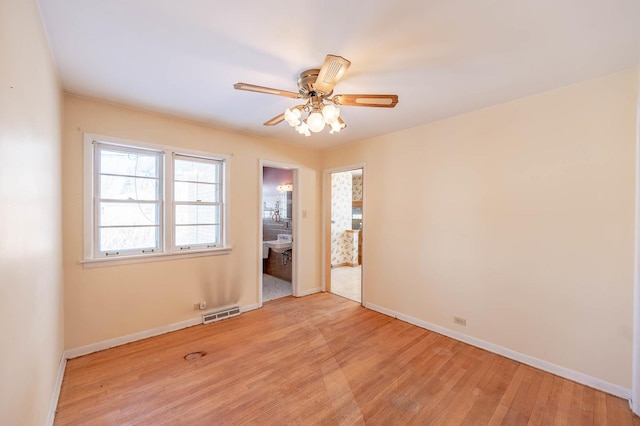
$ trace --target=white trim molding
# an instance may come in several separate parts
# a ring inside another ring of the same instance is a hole
[[[47,426],[53,426],[56,412],[65,371],[67,360],[125,344],[189,327],[202,324],[202,316],[175,323],[171,324],[103,341],[64,351],[62,355],[58,371],[55,382],[51,401],[46,423]],[[243,305],[240,308],[241,313],[251,311],[259,308],[258,304]]]
[[[257,304],[245,305],[240,307],[240,312],[242,313],[258,309],[261,307],[256,303]]]
[[[631,390],[618,385],[607,382],[580,372],[563,367],[501,346],[422,320],[403,314],[375,304],[367,303],[365,307],[400,320],[454,339],[477,347],[553,374],[585,385],[625,399],[629,399],[631,395]]]
[[[640,68],[638,74],[639,90],[636,111],[636,131],[635,152],[636,156],[635,171],[635,225],[634,248],[634,267],[633,312],[633,340],[632,363],[632,385],[631,406],[632,410],[635,414],[640,416]]]
[[[64,373],[66,366],[67,359],[63,353],[61,357],[57,374],[54,384],[52,397],[47,418],[46,423],[47,426],[53,426],[58,404],[62,383],[64,377]]]
[[[202,317],[199,315],[198,317],[175,323],[127,335],[114,338],[64,351],[63,358],[70,359],[107,349],[130,343],[159,335],[202,324]],[[239,307],[242,313],[259,308],[257,304],[252,304]]]
[[[299,291],[296,297],[301,297],[308,296],[313,294],[322,292],[322,287],[314,287],[316,288],[306,289],[302,291]]]
[[[322,254],[321,267],[321,282],[322,284],[321,291],[327,291],[326,287],[327,279],[326,272],[327,262],[331,263],[331,259],[326,256],[327,252],[326,241],[327,232],[331,234],[331,228],[327,229],[327,225],[330,221],[330,217],[328,217],[331,213],[330,209],[331,201],[331,188],[326,186],[329,184],[329,176],[333,173],[345,172],[362,169],[363,184],[362,205],[362,229],[366,230],[366,207],[367,199],[366,195],[367,185],[367,181],[366,172],[367,174],[366,162],[362,162],[326,169],[324,169],[322,175],[322,227],[321,250]],[[365,271],[366,265],[365,257],[366,249],[363,243],[362,252],[361,283],[361,305],[365,306],[366,298]]]
[[[231,228],[229,221],[231,209],[229,190],[231,183],[231,155],[187,149],[116,137],[89,133],[84,133],[83,138],[83,258],[78,261],[86,268],[92,268],[153,261],[162,261],[192,257],[230,254]],[[159,192],[156,199],[152,200],[160,211],[159,219],[155,225],[159,234],[157,245],[153,250],[125,249],[111,257],[100,251],[97,245],[98,233],[98,224],[95,185],[99,170],[98,147],[104,144],[119,147],[126,152],[137,153],[145,153],[156,157],[158,172],[157,176]],[[220,202],[204,203],[208,205],[220,204],[220,242],[210,247],[203,243],[193,247],[176,245],[174,234],[176,225],[173,212],[175,201],[173,191],[175,162],[179,156],[195,157],[199,160],[219,165],[219,178],[222,184],[220,190]]]
[[[107,258],[80,260],[79,263],[82,264],[85,269],[91,268],[115,266],[137,263],[154,262],[185,259],[199,257],[210,256],[227,255],[231,253],[233,246],[226,246],[228,247],[200,250],[195,250],[186,252],[174,253],[161,253],[150,255],[129,256],[121,258]]]
[[[300,166],[296,164],[260,159],[258,165],[259,169],[258,174],[258,190],[259,196],[257,256],[258,298],[258,307],[263,307],[263,301],[262,297],[263,287],[263,260],[262,253],[264,232],[263,227],[263,180],[264,168],[267,167],[287,170],[291,170],[293,175],[293,194],[292,192],[293,203],[292,207],[293,223],[292,237],[294,242],[292,253],[293,257],[292,266],[292,295],[296,297],[304,295],[300,287],[301,265],[300,265],[302,241],[300,229],[302,224],[301,204],[300,200],[301,190]]]

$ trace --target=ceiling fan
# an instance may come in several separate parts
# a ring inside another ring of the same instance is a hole
[[[341,79],[351,62],[339,56],[328,54],[321,68],[308,69],[300,73],[297,81],[299,92],[294,92],[244,83],[234,83],[234,89],[288,97],[307,101],[304,103],[293,107],[265,122],[264,126],[272,126],[285,121],[303,135],[310,136],[311,132],[321,132],[328,124],[331,133],[338,132],[345,128],[346,124],[340,116],[340,109],[336,106],[358,106],[392,108],[398,103],[398,96],[394,94],[344,94],[332,95],[336,83]],[[303,112],[308,114],[307,118],[302,118]]]

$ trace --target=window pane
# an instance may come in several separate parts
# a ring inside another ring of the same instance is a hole
[[[218,183],[218,174],[219,163],[214,160],[203,160],[199,161],[195,160],[175,159],[175,166],[174,175],[176,181],[207,182],[210,183]]]
[[[175,201],[190,201],[215,202],[219,202],[219,184],[199,183],[179,182],[175,182]]]
[[[159,156],[155,153],[144,154],[144,153],[124,151],[113,148],[100,148],[100,173],[148,177],[158,177]]]
[[[186,224],[217,224],[220,222],[219,217],[220,206],[202,205],[176,205],[175,221],[177,225]]]
[[[120,203],[100,202],[99,226],[118,226],[155,225],[159,225],[159,205],[154,203]]]
[[[158,179],[154,178],[137,178],[121,176],[100,175],[100,198],[113,199],[152,200],[158,199]]]
[[[176,226],[176,238],[175,245],[180,246],[198,245],[207,244],[219,244],[220,240],[219,235],[220,234],[219,225],[201,225],[197,226]]]
[[[129,227],[111,228],[102,228],[99,232],[99,251],[110,251],[138,249],[159,248],[158,242],[159,228],[155,226],[153,227],[141,227],[133,228]]]

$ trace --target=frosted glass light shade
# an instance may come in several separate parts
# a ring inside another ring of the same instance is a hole
[[[316,133],[321,131],[325,128],[325,123],[324,118],[322,114],[318,112],[312,112],[307,119],[307,123],[309,130]]]
[[[284,117],[286,122],[291,126],[294,127],[300,125],[300,121],[299,118],[301,117],[301,113],[300,109],[296,108],[292,109],[286,109],[284,113]]]
[[[305,120],[300,125],[295,127],[296,131],[300,134],[307,136],[310,136],[310,133],[309,128]]]
[[[342,124],[338,119],[330,124],[331,128],[330,132],[331,134],[339,132],[346,126],[343,122]]]
[[[328,124],[332,124],[333,123],[338,119],[340,112],[339,108],[333,105],[329,104],[324,106],[322,110],[322,114],[326,123]]]

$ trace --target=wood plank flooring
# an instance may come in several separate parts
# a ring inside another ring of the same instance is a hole
[[[632,414],[626,401],[364,308],[352,301],[327,293],[301,298],[289,297],[265,303],[264,308],[213,324],[197,326],[69,360],[66,369],[54,425],[241,425],[245,424],[346,425],[526,425],[640,425],[640,419]],[[199,351],[207,353],[199,359],[185,360],[185,355]]]

